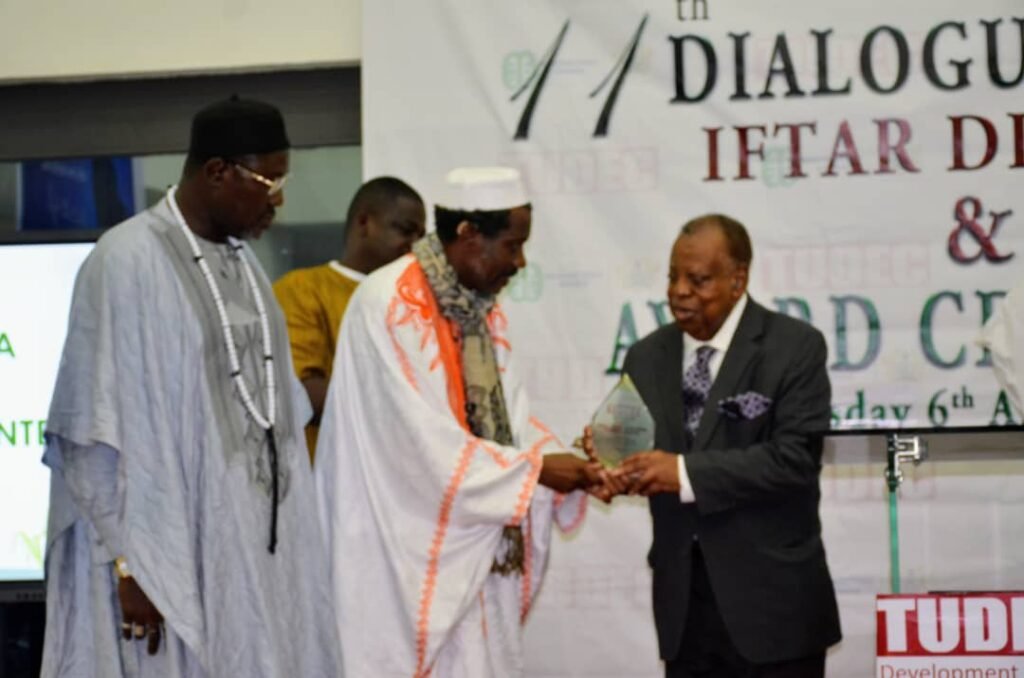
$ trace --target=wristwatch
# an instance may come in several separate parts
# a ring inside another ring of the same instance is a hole
[[[120,579],[126,579],[132,576],[127,564],[127,562],[123,556],[118,556],[114,562],[114,571]]]

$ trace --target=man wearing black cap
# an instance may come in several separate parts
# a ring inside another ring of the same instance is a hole
[[[160,203],[106,232],[84,264],[76,280],[68,333],[47,425],[45,462],[52,469],[50,519],[46,562],[48,605],[42,676],[334,676],[339,668],[322,538],[314,522],[314,489],[302,430],[311,413],[306,394],[293,376],[284,321],[262,270],[243,240],[266,231],[283,199],[289,144],[280,112],[268,104],[234,98],[205,107],[193,120],[191,143],[181,180]]]

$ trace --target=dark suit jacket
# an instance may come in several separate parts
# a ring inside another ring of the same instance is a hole
[[[836,599],[823,548],[818,511],[822,440],[810,432],[827,430],[830,420],[830,386],[826,366],[827,350],[822,334],[806,323],[769,311],[749,299],[732,341],[718,368],[691,450],[686,447],[682,393],[682,333],[675,325],[663,326],[632,346],[623,365],[656,420],[656,448],[686,455],[686,467],[697,502],[683,505],[676,493],[655,495],[650,501],[655,536],[647,559],[653,570],[653,603],[662,659],[671,660],[677,657],[687,615],[694,534],[698,538],[715,597],[729,634],[740,653],[752,663],[768,663],[807,656],[822,650],[841,639]],[[728,418],[717,409],[721,399],[753,391],[773,399],[767,413],[751,420]]]

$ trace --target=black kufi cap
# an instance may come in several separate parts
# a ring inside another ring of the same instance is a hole
[[[204,160],[215,157],[227,158],[245,155],[257,155],[287,150],[290,146],[281,112],[275,107],[261,101],[242,99],[235,95],[228,99],[211,104],[200,111],[193,117],[189,150],[190,157]]]

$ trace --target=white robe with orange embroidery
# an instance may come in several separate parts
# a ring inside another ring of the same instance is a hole
[[[317,449],[331,448],[315,465],[322,513],[331,560],[338,622],[346,678],[392,677],[417,678],[508,678],[523,675],[522,625],[543,575],[553,521],[568,530],[583,517],[586,495],[560,496],[537,484],[543,454],[564,449],[541,423],[530,417],[526,393],[510,359],[512,350],[502,335],[506,320],[499,309],[489,317],[516,445],[508,448],[470,435],[465,425],[459,354],[448,321],[441,316],[419,264],[408,255],[372,274],[353,295],[344,319]],[[521,524],[526,542],[525,575],[502,576],[489,572],[507,524]]]

